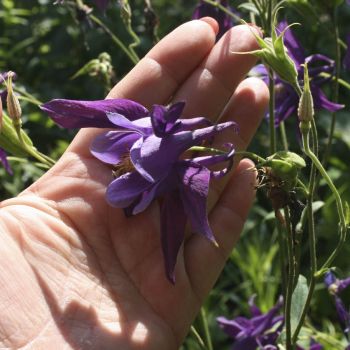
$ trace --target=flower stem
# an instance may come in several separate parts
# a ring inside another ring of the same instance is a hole
[[[198,332],[194,326],[192,325],[190,329],[191,333],[193,334],[197,341],[201,349],[206,350],[208,349],[206,348],[204,340],[203,340]]]
[[[222,11],[231,17],[238,22],[243,24],[247,24],[244,22],[243,22],[241,18],[237,15],[229,10],[218,2],[217,1],[209,0],[204,0],[204,2],[209,4],[220,9]]]
[[[286,335],[286,350],[293,350],[291,328],[291,307],[293,291],[294,284],[295,278],[295,264],[293,248],[293,241],[289,209],[287,206],[284,211],[287,231],[287,245],[288,267],[288,278],[286,294],[285,305],[285,313]]]
[[[338,191],[332,181],[328,174],[321,163],[316,156],[312,151],[309,146],[309,132],[304,130],[302,133],[303,150],[305,154],[309,157],[325,181],[332,192],[336,201],[337,209],[340,222],[340,238],[337,246],[330,256],[327,260],[322,267],[320,271],[316,272],[316,276],[323,273],[324,270],[329,267],[339,252],[343,245],[346,239],[346,233],[347,229],[345,216],[342,201]]]
[[[89,18],[97,25],[108,35],[109,35],[112,40],[129,58],[135,66],[138,62],[138,58],[134,56],[135,55],[131,52],[129,50],[123,43],[106,25],[98,18],[92,14],[89,14]]]
[[[311,165],[307,204],[308,228],[309,238],[310,260],[310,280],[307,298],[303,307],[302,313],[292,337],[292,344],[296,343],[297,339],[306,317],[311,301],[313,295],[316,282],[316,278],[315,276],[317,269],[316,241],[314,217],[313,209],[312,207],[315,190],[316,180],[316,168],[313,162]],[[316,155],[318,154],[318,144],[316,127],[314,122],[312,123],[311,134],[312,140],[313,150]]]
[[[273,71],[270,67],[269,70],[269,91],[270,95],[269,106],[269,117],[270,139],[270,154],[272,154],[276,153],[277,148],[276,143],[276,139],[275,118],[275,85],[273,75]]]
[[[284,120],[283,122],[282,120],[279,126],[281,137],[283,148],[286,151],[288,151],[289,147],[288,145],[288,141],[286,132]]]
[[[213,350],[213,347],[211,338],[208,325],[207,319],[206,312],[204,307],[202,307],[200,311],[200,315],[199,315],[201,323],[203,328],[204,334],[205,339],[204,339],[207,350]]]

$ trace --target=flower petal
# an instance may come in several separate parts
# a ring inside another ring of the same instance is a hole
[[[180,196],[178,191],[173,191],[166,196],[162,204],[161,213],[161,239],[166,273],[169,280],[173,283],[175,283],[175,276],[174,271],[179,250],[184,239],[184,234],[186,223],[186,215],[181,200]]]
[[[106,194],[106,198],[109,204],[114,207],[121,208],[125,208],[134,202],[137,197],[144,191],[148,190],[152,185],[151,183],[147,181],[141,176],[136,172],[129,172],[117,178],[111,182],[107,188]]]
[[[139,133],[133,132],[129,132],[111,131],[98,136],[97,136],[92,143],[90,147],[91,153],[98,159],[105,163],[110,164],[116,165],[122,160],[125,155],[128,155],[131,148],[134,143],[141,137]]]
[[[152,132],[152,127],[151,122],[149,117],[146,117],[135,120],[130,120],[125,116],[119,113],[111,112],[107,112],[107,117],[110,122],[115,126],[132,131],[134,131],[138,132],[143,135],[150,135]]]
[[[325,109],[331,112],[335,112],[345,107],[343,105],[335,103],[334,103],[328,100],[326,96],[319,87],[315,86],[311,86],[311,90],[314,102],[315,109]]]
[[[183,110],[185,106],[185,102],[179,102],[174,104],[169,107],[167,107],[160,105],[153,105],[150,115],[154,133],[158,137],[163,137],[177,130],[180,124],[177,121],[181,115]]]
[[[186,212],[190,220],[193,231],[203,235],[212,242],[215,242],[215,238],[209,225],[207,214],[207,200],[209,189],[209,184],[211,175],[208,169],[191,161],[183,161],[178,163],[176,167],[180,180],[180,188],[181,198]]]
[[[180,132],[175,134],[171,134],[164,138],[160,138],[152,135],[142,140],[138,140],[133,146],[130,152],[131,159],[136,170],[149,181],[154,182],[165,177],[182,153],[192,146],[199,144],[203,141],[211,138],[211,137],[227,128],[231,127],[236,128],[236,124],[233,122],[227,122],[205,128],[195,130],[194,132],[186,131]]]
[[[59,125],[66,128],[79,128],[88,127],[109,128],[114,127],[114,124],[109,121],[105,113],[111,112],[118,113],[130,120],[136,120],[147,116],[148,110],[141,105],[133,101],[125,99],[112,99],[93,101],[83,101],[60,99],[56,99],[44,104],[40,107],[43,111],[47,112],[52,119]]]
[[[1,148],[0,149],[0,161],[3,165],[6,171],[11,175],[13,175],[13,172],[9,164],[7,159],[7,155],[5,151]]]

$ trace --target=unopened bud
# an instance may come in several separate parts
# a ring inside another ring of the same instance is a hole
[[[119,3],[121,11],[121,16],[123,20],[126,24],[130,24],[131,20],[132,13],[131,10],[128,0],[119,0]]]
[[[12,79],[14,75],[13,71],[8,73],[7,90],[7,108],[8,114],[12,120],[12,121],[15,126],[21,124],[21,118],[22,112],[20,104],[18,99],[16,95],[14,94],[12,84]]]
[[[307,64],[305,64],[304,67],[304,88],[302,94],[300,98],[298,110],[298,117],[301,123],[302,122],[307,122],[307,123],[312,121],[314,116],[314,108],[313,99],[310,88],[309,77],[308,73]]]

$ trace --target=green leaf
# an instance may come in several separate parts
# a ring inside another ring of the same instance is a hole
[[[253,14],[259,15],[259,12],[255,5],[251,3],[243,3],[238,6],[238,9],[242,9],[247,11],[250,12],[255,13]]]
[[[307,298],[308,292],[307,280],[306,279],[303,275],[299,275],[297,284],[294,291],[292,296],[291,313],[291,328],[292,334],[293,334],[297,326],[299,321],[302,314],[303,308],[305,304]]]

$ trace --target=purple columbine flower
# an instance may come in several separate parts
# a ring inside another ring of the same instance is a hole
[[[187,218],[191,221],[192,230],[215,242],[214,236],[209,226],[206,209],[210,179],[220,177],[227,173],[232,162],[233,150],[231,146],[227,153],[216,155],[184,159],[180,158],[186,150],[207,140],[211,140],[216,134],[228,128],[237,128],[233,121],[212,126],[206,118],[179,119],[186,103],[180,101],[168,107],[156,105],[149,111],[144,107],[136,102],[124,99],[115,99],[99,101],[84,101],[54,100],[41,106],[57,124],[67,128],[80,128],[87,127],[112,128],[113,130],[105,132],[95,138],[90,147],[91,152],[95,157],[113,168],[115,179],[107,186],[106,197],[109,204],[117,208],[123,208],[127,215],[134,215],[145,210],[155,198],[162,196],[161,213],[161,237],[167,275],[170,281],[175,282],[174,270],[179,249],[184,239],[184,234]],[[211,171],[207,167],[229,160],[229,166],[221,171]]]
[[[233,21],[232,17],[227,14],[223,11],[213,5],[209,4],[202,0],[200,0],[193,14],[192,19],[199,19],[203,17],[212,17],[218,22],[219,26],[219,31],[217,35],[217,40],[221,38],[225,32],[229,30],[233,25]],[[229,5],[227,0],[219,0],[220,4],[229,10],[233,11]]]
[[[290,29],[286,29],[288,25],[287,21],[281,21],[276,28],[278,33],[284,32],[285,28],[284,43],[288,50],[288,53],[295,63],[298,73],[300,82],[303,78],[303,68],[301,64],[308,63],[310,82],[310,87],[314,102],[315,109],[325,109],[332,112],[342,109],[345,106],[329,101],[321,89],[322,85],[329,80],[320,75],[324,72],[332,74],[335,66],[334,61],[324,55],[316,54],[306,57],[303,48]],[[279,126],[280,123],[292,115],[296,114],[299,102],[299,98],[293,87],[282,80],[277,76],[275,79],[275,88],[276,92],[275,99],[275,127]],[[268,84],[268,73],[264,65],[261,64],[253,68],[250,74],[260,76]]]
[[[348,335],[350,331],[350,315],[349,310],[347,310],[342,300],[339,295],[340,292],[347,288],[350,284],[350,277],[342,280],[337,278],[332,271],[328,271],[325,275],[324,282],[330,293],[334,296],[337,313],[340,320],[344,327],[344,332]]]
[[[249,302],[251,318],[241,317],[237,317],[232,320],[230,320],[224,317],[218,317],[217,321],[226,334],[235,340],[232,350],[256,350],[257,348],[267,350],[277,350],[277,339],[281,332],[284,324],[283,317],[277,315],[283,304],[282,298],[280,298],[276,305],[272,308],[267,313],[263,314],[259,308],[254,303],[254,298],[251,298]]]

